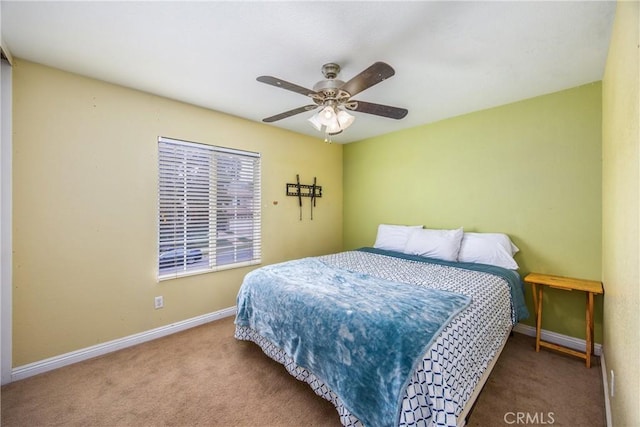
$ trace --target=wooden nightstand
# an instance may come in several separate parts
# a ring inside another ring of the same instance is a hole
[[[593,323],[594,295],[604,293],[602,283],[597,281],[570,278],[534,273],[530,273],[523,280],[532,285],[533,296],[536,321],[536,352],[539,352],[541,346],[544,347],[576,356],[585,359],[587,368],[591,367],[591,356],[594,350],[593,333]],[[586,293],[586,349],[584,353],[558,345],[540,340],[541,331],[543,290],[545,286],[568,291],[582,291]]]

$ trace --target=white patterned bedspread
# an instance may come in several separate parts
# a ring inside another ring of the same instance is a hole
[[[407,387],[403,400],[398,426],[456,426],[461,413],[486,369],[501,347],[516,321],[517,316],[512,306],[510,289],[506,280],[492,274],[443,265],[425,263],[378,254],[356,251],[349,251],[317,258],[327,264],[389,280],[450,291],[467,295],[472,298],[471,304],[444,329],[424,356]],[[361,422],[346,409],[338,397],[314,374],[296,365],[288,355],[250,328],[236,326],[235,338],[242,340],[254,341],[270,357],[285,366],[289,373],[298,379],[307,382],[318,395],[331,402],[337,408],[343,426],[362,426]]]

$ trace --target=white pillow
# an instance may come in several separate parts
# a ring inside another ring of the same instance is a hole
[[[461,244],[460,251],[458,255],[458,261],[463,262],[469,262],[493,265],[514,270],[519,268],[513,257],[519,250],[511,241],[509,237],[505,234],[499,233],[464,233]]]
[[[463,228],[451,230],[422,229],[412,230],[404,250],[404,253],[449,261],[457,261],[463,235]]]
[[[412,226],[380,224],[378,228],[377,236],[374,245],[375,248],[399,252],[403,252],[411,230],[420,229],[424,226],[420,225]]]

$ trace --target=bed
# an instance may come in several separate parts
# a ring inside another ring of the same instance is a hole
[[[246,276],[238,295],[235,338],[255,342],[270,357],[283,365],[292,376],[309,384],[315,393],[334,404],[344,426],[463,426],[466,416],[504,345],[515,323],[528,315],[524,302],[522,282],[516,271],[498,266],[459,260],[456,251],[456,262],[387,249],[382,245],[373,247],[274,264],[253,271]]]

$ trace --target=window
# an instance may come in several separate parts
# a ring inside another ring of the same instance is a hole
[[[257,264],[261,262],[260,153],[255,153],[176,140],[160,137],[158,141],[159,159],[159,255],[158,270],[160,279],[172,278],[187,275]]]

